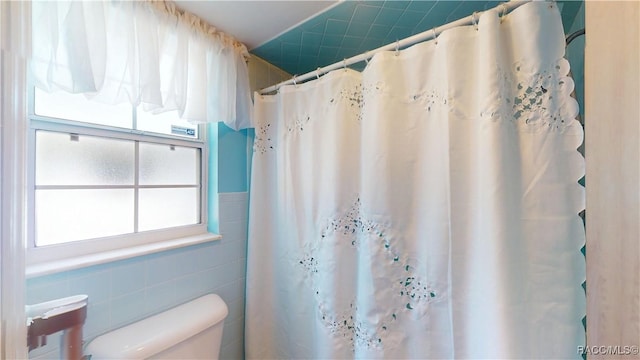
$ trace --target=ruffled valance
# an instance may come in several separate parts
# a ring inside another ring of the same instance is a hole
[[[32,2],[32,49],[31,68],[35,85],[46,91],[62,90],[72,93],[83,93],[94,100],[111,104],[130,102],[133,106],[142,105],[145,111],[161,112],[177,110],[181,118],[194,123],[217,122],[222,121],[235,130],[250,126],[251,104],[247,66],[245,60],[248,55],[247,48],[232,37],[217,30],[196,16],[180,10],[172,2],[158,1],[56,1],[56,2]]]

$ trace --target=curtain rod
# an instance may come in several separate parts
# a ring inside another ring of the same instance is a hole
[[[369,51],[318,69],[299,76],[295,75],[290,79],[269,87],[263,89],[258,92],[262,95],[273,91],[277,91],[281,86],[300,83],[311,78],[320,76],[333,70],[348,66],[369,59],[378,52],[403,48],[420,42],[429,40],[434,38],[444,31],[455,27],[473,24],[477,24],[479,17],[482,12],[476,12],[469,16],[423,32]],[[517,1],[513,0],[501,4],[494,8],[498,10],[501,17],[520,6],[532,1],[533,0],[521,0]]]

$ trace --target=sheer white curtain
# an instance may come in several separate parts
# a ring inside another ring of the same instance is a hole
[[[219,32],[192,14],[179,12],[172,3],[161,1],[54,1],[33,3],[33,56],[31,64],[36,86],[49,91],[62,90],[73,93],[83,93],[98,101],[109,103],[129,102],[135,105],[142,104],[146,110],[163,111],[178,110],[181,118],[197,123],[222,121],[234,129],[246,128],[251,122],[251,103],[247,67],[244,60],[248,53],[245,47],[229,36]]]
[[[501,20],[495,9],[482,14],[478,26],[456,27],[433,40],[402,51],[377,54],[362,73],[341,69],[310,83],[282,88],[276,96],[256,96],[256,133],[252,177],[247,281],[246,350],[247,358],[580,358],[576,346],[584,344],[585,295],[581,285],[585,276],[585,262],[580,250],[584,243],[584,229],[578,213],[584,208],[583,188],[576,182],[584,175],[584,160],[576,150],[583,138],[575,101],[569,96],[573,88],[564,54],[564,37],[559,11],[554,3],[536,2],[522,6]]]

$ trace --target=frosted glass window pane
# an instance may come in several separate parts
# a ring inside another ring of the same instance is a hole
[[[131,129],[133,124],[132,115],[133,108],[131,104],[125,103],[114,105],[105,104],[90,100],[81,94],[71,94],[64,92],[58,92],[48,93],[35,87],[35,113],[38,115],[57,118],[111,126]]]
[[[133,141],[120,140],[81,135],[77,137],[77,141],[72,140],[70,134],[42,131],[36,131],[36,185],[133,185],[135,170],[135,145]]]
[[[177,146],[172,146],[165,144],[139,143],[140,163],[140,175],[139,180],[141,185],[199,185],[199,163],[200,149]]]
[[[194,139],[198,139],[198,130],[197,125],[189,123],[188,121],[180,119],[179,115],[177,111],[172,111],[155,114],[143,111],[141,107],[138,107],[137,116],[137,129],[144,131],[185,137]]]
[[[199,192],[197,188],[157,188],[153,189],[139,189],[139,231],[143,231],[195,224],[199,223]]]
[[[36,190],[35,194],[36,210],[36,246],[42,246],[87,239],[131,233],[134,231],[134,191],[130,189],[105,189],[95,190]]]

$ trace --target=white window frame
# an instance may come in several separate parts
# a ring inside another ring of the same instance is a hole
[[[221,235],[208,233],[208,168],[209,150],[207,144],[206,126],[199,125],[197,139],[134,130],[48,117],[35,114],[34,99],[35,94],[34,86],[29,86],[28,103],[28,111],[29,125],[27,137],[27,244],[26,261],[28,277],[48,274],[165,250],[220,239]],[[35,243],[35,151],[36,133],[40,130],[99,137],[190,147],[200,149],[200,220],[198,224],[91,239],[38,247]],[[135,111],[132,106],[133,120],[135,125]]]

